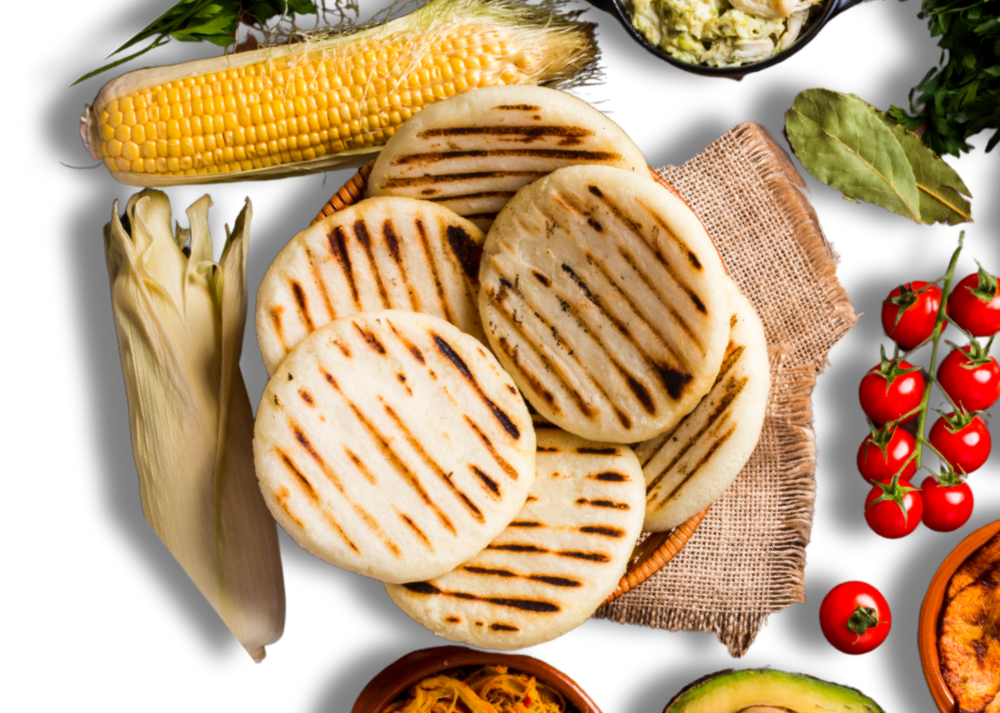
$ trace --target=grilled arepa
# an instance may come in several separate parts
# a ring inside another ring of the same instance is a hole
[[[585,440],[549,425],[537,427],[537,474],[527,501],[515,519],[486,549],[448,574],[426,581],[386,586],[392,599],[410,616],[443,638],[493,649],[517,649],[548,641],[580,625],[618,585],[640,532],[643,518],[643,479],[638,461],[629,447]]]
[[[257,412],[254,439],[255,466],[264,498],[276,520],[301,546],[330,563],[388,582],[424,580],[446,572],[475,555],[503,530],[523,505],[534,477],[535,439],[530,416],[511,379],[482,344],[439,318],[413,312],[378,311],[336,320],[313,332],[286,357],[268,383]]]
[[[447,320],[462,330],[485,342],[476,305],[479,265],[484,235],[476,226],[448,210],[431,203],[407,198],[383,197],[362,202],[329,216],[296,235],[279,253],[265,275],[257,293],[256,322],[258,341],[265,364],[270,374],[293,347],[315,329],[331,321],[363,311],[397,309],[427,313]]]
[[[519,191],[501,212],[486,238],[480,274],[479,308],[490,345],[527,398],[543,417],[572,433],[598,441],[629,443],[652,438],[675,424],[709,390],[717,374],[728,339],[730,314],[725,272],[717,252],[702,224],[682,200],[655,182],[625,170],[602,166],[580,166],[561,169]]]
[[[724,278],[730,290],[731,332],[722,365],[711,389],[691,412],[669,431],[635,446],[635,452],[642,464],[646,485],[646,510],[644,530],[658,532],[676,527],[717,499],[728,487],[740,472],[756,446],[764,420],[770,383],[767,343],[762,323],[753,306],[729,278]]]
[[[645,178],[648,170],[642,153],[621,128],[587,103],[561,91],[534,86],[518,85],[484,88],[426,107],[393,135],[377,159],[368,181],[367,195],[402,195],[434,201],[451,209],[487,230],[499,211],[518,189],[558,168],[579,164],[605,164],[633,171]]]

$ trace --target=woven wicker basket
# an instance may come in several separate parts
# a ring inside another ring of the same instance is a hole
[[[603,603],[607,603],[617,599],[638,586],[658,571],[681,550],[693,534],[709,509],[705,509],[671,531],[659,533],[650,533],[638,543],[631,557],[625,574],[614,591]],[[374,161],[358,170],[329,200],[314,219],[313,224],[362,200],[374,163]],[[677,192],[650,168],[652,175],[656,181],[675,194]]]

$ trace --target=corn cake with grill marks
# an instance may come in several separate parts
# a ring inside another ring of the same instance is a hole
[[[678,422],[712,386],[728,341],[731,310],[723,265],[703,225],[683,201],[653,181],[622,169],[600,166],[564,168],[520,190],[502,212],[487,235],[480,272],[479,308],[491,348],[542,417],[579,436],[599,441],[629,443],[650,439]]]
[[[449,208],[487,230],[503,206],[523,186],[559,168],[579,164],[605,164],[629,170],[645,178],[648,171],[643,154],[619,126],[585,102],[558,90],[521,85],[484,88],[428,107],[397,130],[376,161],[368,182],[367,195],[401,195],[433,201]]]
[[[536,426],[536,478],[524,506],[510,525],[483,551],[448,574],[430,580],[386,587],[392,599],[409,615],[441,637],[486,648],[516,650],[558,637],[585,621],[617,586],[642,528],[644,488],[639,462],[627,446],[587,441],[550,425]]]
[[[743,468],[756,446],[764,420],[770,383],[767,343],[763,325],[753,306],[730,279],[725,279],[730,290],[731,332],[722,365],[711,389],[691,412],[669,431],[635,446],[635,452],[643,466],[647,496],[644,530],[657,532],[677,527],[721,496]]]
[[[534,477],[535,438],[530,416],[512,380],[483,345],[440,318],[412,312],[382,311],[355,315],[329,323],[304,339],[282,362],[265,389],[255,420],[254,461],[264,499],[278,523],[304,548],[331,563],[386,582],[407,582],[437,577],[477,554],[510,522],[523,505]]]
[[[476,226],[443,207],[409,198],[385,197],[367,200],[329,216],[296,235],[275,258],[257,291],[256,322],[258,342],[269,373],[273,373],[284,356],[303,338],[325,323],[364,311],[395,309],[422,312],[442,318],[485,343],[477,307],[479,262],[485,236]]]

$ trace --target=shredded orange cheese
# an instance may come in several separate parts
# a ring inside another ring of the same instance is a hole
[[[421,680],[409,690],[406,697],[389,705],[382,713],[568,713],[571,709],[561,694],[546,684],[529,675],[509,670],[506,666],[485,666],[468,673],[462,670],[449,671]]]

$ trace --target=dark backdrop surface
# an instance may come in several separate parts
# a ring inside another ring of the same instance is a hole
[[[71,230],[51,256],[58,280],[52,294],[71,309],[52,351],[55,359],[72,351],[72,377],[60,383],[59,419],[72,424],[51,454],[70,466],[60,481],[55,534],[63,544],[63,556],[45,563],[39,604],[58,603],[42,645],[56,654],[75,694],[122,703],[135,686],[164,702],[187,699],[206,686],[219,701],[294,704],[297,698],[319,696],[327,710],[347,711],[366,681],[407,651],[443,643],[395,608],[379,583],[334,568],[309,555],[280,533],[288,591],[288,628],[263,665],[255,667],[143,520],[130,442],[126,400],[114,329],[101,234],[116,198],[125,204],[132,190],[115,182],[105,170],[73,171],[56,164],[90,165],[77,134],[77,117],[105,78],[67,90],[66,85],[161,11],[160,2],[132,4],[121,11],[83,15],[64,2],[78,41],[61,68],[48,75],[54,149],[43,168],[60,200],[41,217],[59,219]],[[874,206],[846,203],[837,192],[809,179],[819,216],[845,258],[839,273],[863,319],[833,352],[815,395],[819,492],[807,578],[808,603],[775,616],[746,658],[733,662],[710,634],[679,634],[591,621],[564,638],[530,651],[575,675],[608,712],[657,713],[680,686],[721,668],[766,665],[805,672],[863,688],[891,711],[933,711],[916,646],[917,613],[925,590],[939,563],[966,534],[1000,514],[996,455],[973,479],[978,504],[971,523],[957,533],[941,536],[923,528],[899,543],[879,540],[865,526],[861,505],[868,490],[854,467],[854,452],[867,430],[856,396],[858,379],[878,358],[880,300],[903,279],[934,278],[943,271],[957,231],[941,227],[920,227]],[[915,3],[889,0],[851,11],[833,23],[798,58],[739,83],[693,77],[666,67],[637,47],[610,18],[588,8],[586,18],[597,22],[608,82],[591,93],[638,142],[654,166],[685,161],[741,118],[761,122],[783,142],[783,115],[798,90],[817,85],[855,92],[879,107],[901,102],[937,56]],[[219,247],[223,222],[231,222],[247,193],[255,205],[248,273],[251,297],[275,253],[307,223],[351,171],[272,183],[208,187],[216,203],[210,218]],[[893,626],[887,642],[870,656],[852,659],[832,651],[816,623],[820,599],[834,583],[854,578],[870,580],[883,591],[892,608]],[[978,152],[955,163],[974,194],[977,225],[968,228],[970,250],[1000,270],[997,155]],[[264,387],[265,375],[250,320],[241,364],[254,403]],[[175,45],[145,58],[150,62],[170,63],[215,53],[209,46]],[[176,215],[205,191],[187,187],[169,191]],[[972,271],[965,256],[959,272]]]

